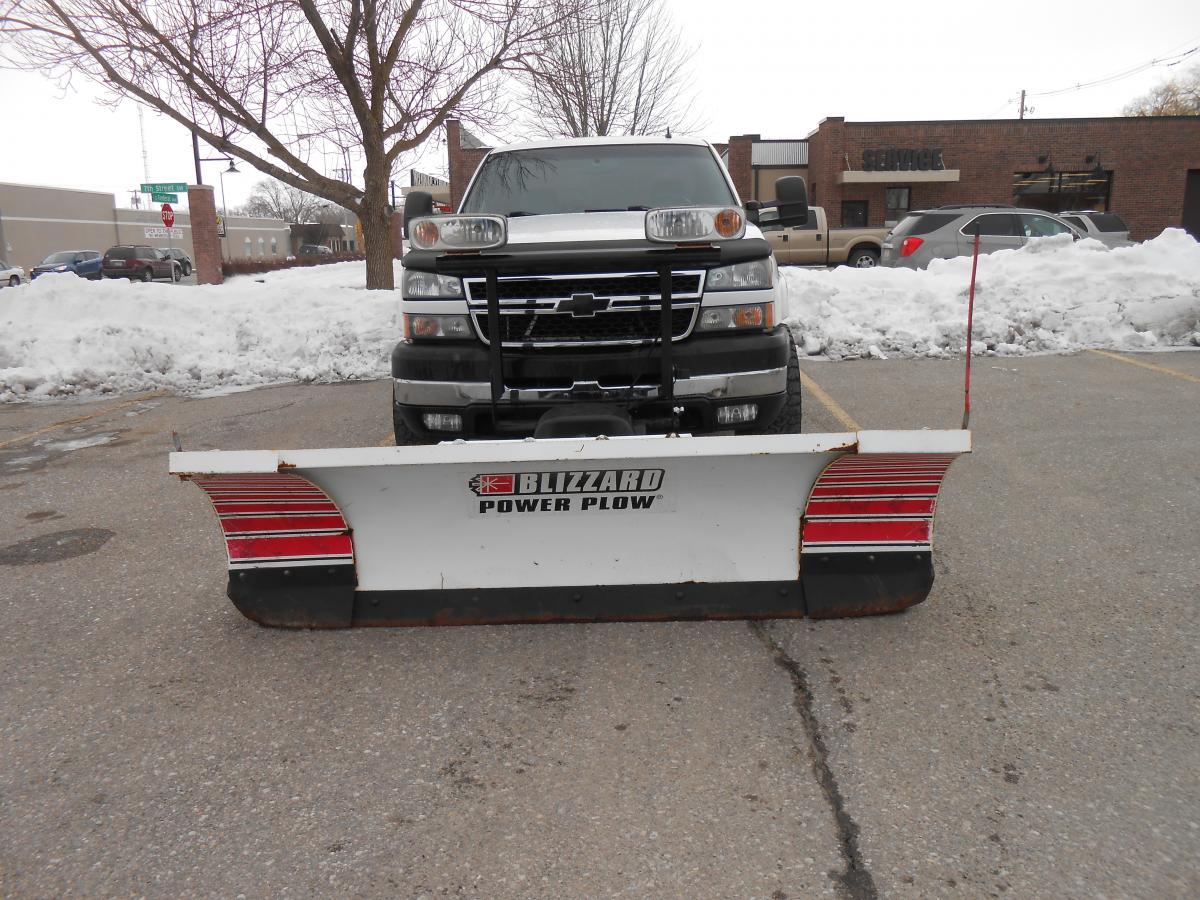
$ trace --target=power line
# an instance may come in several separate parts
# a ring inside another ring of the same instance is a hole
[[[1076,84],[1071,86],[1048,91],[1030,93],[1029,97],[1050,97],[1098,86],[1114,83],[1158,66],[1173,66],[1190,56],[1200,51],[1200,44],[1177,54],[1156,58],[1129,69],[1089,82]]]

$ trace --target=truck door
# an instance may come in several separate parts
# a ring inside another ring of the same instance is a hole
[[[793,226],[787,229],[787,240],[790,246],[791,262],[803,265],[823,265],[827,259],[826,241],[828,237],[824,211],[817,207],[810,207],[807,221],[803,224]]]
[[[792,262],[791,255],[791,245],[788,230],[782,227],[779,223],[760,216],[759,227],[770,246],[778,264],[787,264]],[[775,210],[768,211],[773,215]]]

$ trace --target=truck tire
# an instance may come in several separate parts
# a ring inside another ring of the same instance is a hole
[[[847,260],[847,265],[857,268],[872,268],[877,266],[879,261],[880,256],[879,251],[871,247],[864,246],[855,248],[850,254]]]
[[[438,443],[437,439],[422,436],[411,430],[400,414],[393,408],[393,421],[395,446],[404,446],[427,445]]]
[[[787,398],[784,406],[774,420],[768,425],[755,429],[754,433],[769,434],[799,434],[802,429],[802,405],[801,384],[797,350],[794,337],[790,335],[791,339],[787,368],[787,377],[786,384]]]

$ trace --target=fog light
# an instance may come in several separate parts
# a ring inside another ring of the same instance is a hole
[[[721,425],[732,425],[749,423],[757,419],[758,409],[757,403],[742,404],[723,406],[718,409],[716,415],[717,423]]]
[[[431,431],[458,432],[462,431],[462,418],[460,414],[446,413],[423,413],[423,420],[425,427]]]

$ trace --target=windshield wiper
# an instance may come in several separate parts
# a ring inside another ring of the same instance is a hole
[[[619,212],[620,211],[648,211],[650,207],[637,205],[622,208],[611,208],[589,209],[585,209],[583,213]]]
[[[506,213],[506,217],[510,218],[517,217],[522,217],[532,215],[536,215],[526,211],[511,211]]]

